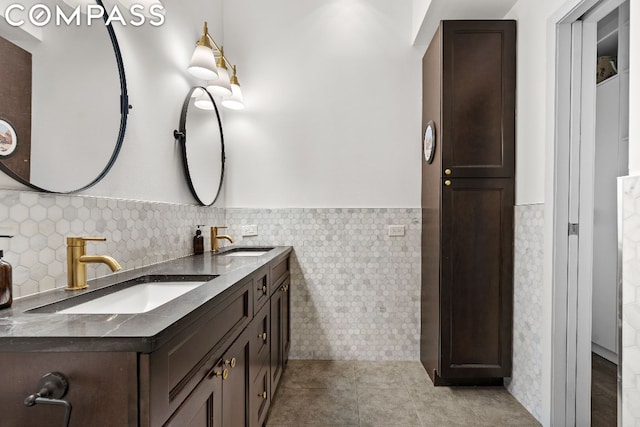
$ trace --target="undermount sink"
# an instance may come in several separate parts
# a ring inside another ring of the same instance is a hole
[[[238,248],[233,248],[226,251],[220,253],[219,255],[234,257],[255,257],[262,256],[274,248],[271,247],[236,247]]]
[[[167,303],[217,277],[216,275],[147,275],[94,291],[84,295],[35,309],[29,312],[43,312],[65,314],[137,314],[147,312]]]

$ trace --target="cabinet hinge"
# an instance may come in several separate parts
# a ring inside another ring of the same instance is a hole
[[[568,234],[569,236],[574,235],[579,235],[579,224],[577,223],[569,223],[568,232]]]

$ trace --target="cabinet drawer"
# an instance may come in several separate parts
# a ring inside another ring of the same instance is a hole
[[[251,295],[252,278],[230,295],[223,299],[185,331],[152,354],[149,359],[151,384],[150,389],[151,417],[152,425],[160,425],[180,404],[201,380],[210,372],[217,357],[221,356],[225,349],[222,347],[236,338],[249,323],[252,314]]]
[[[249,417],[250,427],[259,427],[263,425],[270,406],[271,398],[271,393],[268,367],[266,367],[260,371],[258,377],[252,383],[250,387],[249,403],[250,419]]]
[[[270,352],[269,338],[270,330],[270,305],[266,304],[262,308],[255,316],[249,328],[250,330],[250,377],[253,381],[263,369],[269,367],[270,359],[269,360]]]
[[[271,279],[271,284],[280,282],[283,278],[289,271],[290,267],[289,268],[289,263],[290,257],[288,256],[280,261],[274,262],[271,267],[270,271]],[[272,286],[270,293],[276,292],[277,288]]]
[[[254,301],[254,312],[256,312],[268,301],[270,293],[269,268],[265,267],[258,272],[254,277],[253,283]]]

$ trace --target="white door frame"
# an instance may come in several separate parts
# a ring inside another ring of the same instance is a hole
[[[591,354],[592,281],[593,227],[586,224],[593,224],[593,194],[595,127],[595,51],[597,32],[597,21],[603,17],[596,13],[586,16],[584,22],[575,22],[598,3],[600,11],[616,9],[624,0],[569,0],[548,21],[547,118],[545,212],[545,283],[550,284],[550,316],[545,317],[552,320],[548,330],[552,332],[547,340],[550,371],[543,377],[543,387],[551,393],[544,413],[550,414],[549,426],[589,425],[590,416]],[[579,238],[568,234],[569,223],[582,223]]]

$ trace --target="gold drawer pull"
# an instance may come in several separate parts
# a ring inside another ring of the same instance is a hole
[[[444,174],[448,176],[452,174],[452,170],[447,168],[446,170],[445,168]]]
[[[226,366],[230,366],[231,368],[235,368],[237,362],[235,357],[230,360],[225,360],[225,364]]]
[[[445,186],[451,186],[452,183],[451,180],[445,180],[444,183]]]
[[[262,292],[265,296],[267,293],[267,287],[268,286],[264,285],[263,286],[258,288],[259,291],[263,291]]]
[[[268,336],[266,332],[264,332],[260,334],[257,336],[265,342],[267,341],[267,338]]]
[[[264,391],[263,392],[258,395],[258,396],[263,398],[265,401],[267,398],[267,393],[268,392]]]

